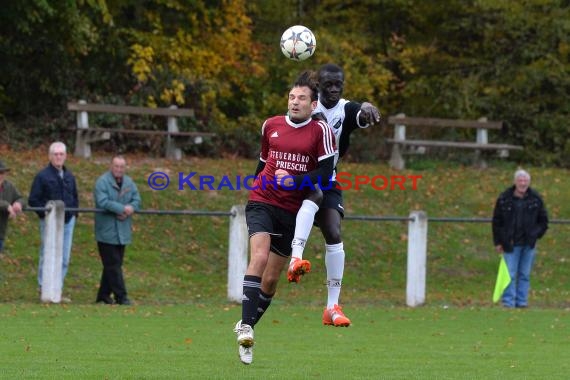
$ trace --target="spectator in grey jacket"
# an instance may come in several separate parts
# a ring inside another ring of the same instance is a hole
[[[126,161],[124,157],[116,155],[112,158],[110,170],[98,178],[95,185],[94,195],[95,207],[106,211],[95,214],[95,235],[103,267],[99,290],[96,299],[96,303],[130,305],[132,304],[128,297],[123,275],[122,267],[126,245],[132,243],[132,215],[140,209],[141,199],[137,187],[131,178],[125,174],[126,168]],[[114,294],[114,299],[110,296]]]
[[[0,161],[0,255],[3,251],[3,247],[9,218],[13,218],[22,212],[22,207],[25,202],[24,198],[21,195],[18,190],[10,181],[6,180],[6,175],[11,169],[5,165],[4,162]]]

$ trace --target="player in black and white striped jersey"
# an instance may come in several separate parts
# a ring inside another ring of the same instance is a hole
[[[307,260],[303,260],[303,250],[315,220],[325,239],[325,262],[327,273],[327,286],[328,292],[327,305],[323,313],[323,324],[328,325],[348,327],[352,322],[345,316],[339,304],[339,300],[344,270],[345,253],[341,236],[341,220],[344,215],[342,192],[333,181],[333,185],[323,192],[323,199],[318,207],[318,194],[312,194],[313,198],[305,199],[297,215],[295,233],[295,237],[292,244],[292,256],[288,271],[288,278],[290,282],[299,282],[302,275],[310,270],[310,264]],[[334,64],[326,64],[320,68],[318,73],[319,99],[314,114],[321,114],[325,119],[335,135],[337,150],[335,160],[335,174],[338,160],[345,155],[349,147],[351,133],[356,130],[380,123],[381,117],[377,107],[367,102],[359,103],[347,100],[342,97],[344,86],[344,73],[341,67]]]

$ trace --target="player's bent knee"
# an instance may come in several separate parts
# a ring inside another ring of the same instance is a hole
[[[326,244],[338,244],[342,242],[341,233],[339,228],[328,226],[327,227],[326,225],[321,227],[322,232],[326,242]]]

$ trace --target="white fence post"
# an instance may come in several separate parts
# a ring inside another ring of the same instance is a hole
[[[389,161],[390,167],[396,170],[403,170],[405,167],[405,162],[403,158],[401,150],[403,147],[396,141],[401,141],[406,140],[406,126],[402,124],[396,124],[394,127],[394,142],[392,148],[391,157]],[[396,115],[396,118],[405,118],[405,114],[401,113]]]
[[[488,144],[488,130],[485,128],[478,128],[477,131],[477,138],[476,142],[482,144]],[[505,158],[509,156],[509,151],[506,149],[502,149],[498,151],[498,156],[502,158]],[[478,122],[485,123],[488,121],[487,117],[482,117],[478,119]]]
[[[176,146],[175,141],[173,136],[167,134],[166,145],[166,158],[170,159],[181,160],[182,156],[182,150]],[[168,132],[180,132],[177,124],[177,118],[173,116],[169,116],[167,119],[167,124]],[[177,105],[172,105],[168,108],[173,109],[177,109]]]
[[[45,219],[43,257],[42,275],[41,294],[41,302],[61,303],[63,275],[62,270],[64,229],[65,207],[63,200],[56,201],[49,201],[45,207],[49,209],[46,213]]]
[[[426,284],[426,268],[427,246],[427,232],[428,226],[426,213],[422,211],[413,211],[410,215],[411,221],[408,222],[408,242],[407,267],[406,304],[411,307],[421,305],[425,302]]]
[[[234,302],[241,303],[243,288],[243,280],[248,264],[248,257],[249,239],[245,215],[245,205],[237,205],[232,207],[231,211],[229,233],[228,271],[228,300]]]
[[[481,144],[488,144],[488,132],[487,128],[483,127],[479,128],[477,128],[476,143]],[[488,119],[486,117],[482,117],[478,119],[478,122],[483,123],[487,123]]]
[[[88,117],[88,113],[85,111],[78,111],[76,114],[76,122],[77,126],[76,135],[75,152],[75,156],[83,158],[91,158],[91,149],[88,136],[85,132],[89,129]],[[78,103],[83,105],[87,104],[85,100],[79,100]]]
[[[477,128],[476,143],[481,144],[488,144],[488,130],[484,127],[480,127],[482,128]],[[483,152],[480,150],[475,150],[475,165],[480,168],[483,169],[487,168],[487,164],[483,156]],[[486,117],[482,117],[477,121],[483,125],[488,121]]]

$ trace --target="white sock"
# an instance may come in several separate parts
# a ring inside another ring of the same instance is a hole
[[[292,243],[292,254],[291,261],[296,258],[302,259],[305,246],[311,231],[316,213],[319,209],[319,206],[311,200],[305,199],[302,204],[302,205],[297,214],[294,236]]]
[[[327,273],[327,283],[328,293],[327,308],[332,308],[335,304],[339,305],[339,299],[344,269],[345,255],[342,242],[340,243],[331,245],[325,244],[326,249],[325,262]]]

